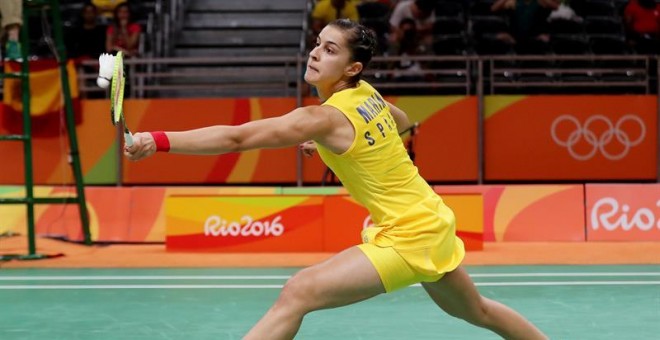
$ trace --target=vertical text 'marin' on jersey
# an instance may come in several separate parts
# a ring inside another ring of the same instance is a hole
[[[365,123],[368,123],[376,117],[387,105],[382,97],[377,93],[373,93],[368,99],[363,102],[356,108],[361,117],[365,120]]]

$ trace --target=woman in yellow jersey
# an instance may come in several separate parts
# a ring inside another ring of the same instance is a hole
[[[237,126],[215,126],[180,132],[153,132],[135,134],[133,146],[125,148],[125,155],[132,160],[140,160],[159,151],[192,154],[219,154],[261,148],[285,147],[300,144],[309,152],[314,146],[323,160],[336,174],[353,197],[369,210],[375,226],[363,230],[363,244],[348,249],[323,262],[300,271],[287,282],[275,303],[244,338],[249,339],[292,339],[297,332],[304,316],[312,311],[351,304],[416,283],[421,283],[434,302],[449,314],[493,331],[507,339],[546,339],[544,335],[521,315],[506,306],[481,296],[466,272],[460,265],[464,255],[463,243],[455,235],[454,215],[418,173],[408,156],[398,133],[410,125],[404,112],[384,100],[377,91],[366,82],[360,80],[360,75],[371,59],[375,44],[373,32],[345,18],[328,24],[319,35],[314,49],[310,53],[304,80],[317,88],[323,105],[298,108],[280,117],[253,121]]]

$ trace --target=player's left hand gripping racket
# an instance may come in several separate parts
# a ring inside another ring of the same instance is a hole
[[[125,83],[125,78],[123,60],[123,55],[121,51],[119,51],[114,58],[114,66],[111,84],[111,115],[112,121],[115,126],[121,121],[124,129],[124,138],[126,146],[133,146],[133,141],[132,135],[127,127],[125,122],[123,108],[123,103]]]

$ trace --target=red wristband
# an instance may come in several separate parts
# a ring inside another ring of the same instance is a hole
[[[156,145],[157,151],[168,152],[169,152],[170,148],[170,143],[168,138],[165,132],[163,131],[153,131],[155,132],[150,132],[154,140]]]

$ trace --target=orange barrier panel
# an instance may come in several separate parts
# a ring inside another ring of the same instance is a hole
[[[483,250],[484,216],[484,201],[482,195],[478,194],[466,195],[468,194],[444,194],[442,197],[446,205],[452,209],[456,218],[457,230],[457,234],[464,242],[466,250]]]
[[[484,241],[585,241],[584,199],[583,185],[485,185],[483,186],[437,186],[433,189],[442,196],[452,193],[456,194],[477,193],[483,195],[484,205]]]
[[[328,251],[333,252],[337,252],[362,243],[361,238],[361,233],[362,229],[371,225],[371,219],[366,209],[357,203],[351,196],[339,195],[335,196],[327,196],[324,200],[324,214],[325,226],[323,230],[323,237],[324,241],[323,248]]]
[[[421,124],[415,145],[416,157],[415,162],[419,169],[422,176],[428,181],[478,181],[477,132],[478,127],[477,101],[476,97],[451,96],[433,97],[420,96],[422,97],[400,97],[392,98],[393,103],[408,113],[411,122],[420,122]]]
[[[256,150],[240,153],[233,153],[216,156],[192,156],[167,154],[159,154],[150,159],[140,162],[124,162],[124,181],[131,184],[152,183],[294,183],[296,179],[296,147],[282,149]],[[253,120],[279,116],[295,108],[295,98],[247,98],[243,99],[187,99],[132,100],[125,102],[125,110],[128,126],[135,131],[169,130],[174,131],[190,129],[219,124],[236,125]]]
[[[534,180],[578,180],[655,179],[657,175],[657,96],[622,95],[618,96],[490,96],[485,98],[485,180],[527,181]]]
[[[660,241],[660,184],[587,184],[586,190],[587,207],[586,211],[587,223],[587,240],[592,241]]]

